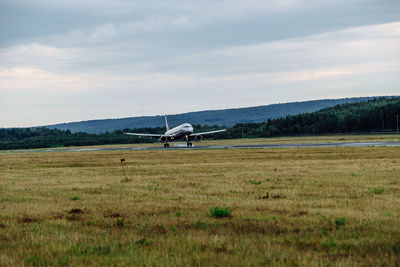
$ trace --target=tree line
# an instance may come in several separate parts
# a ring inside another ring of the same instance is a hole
[[[257,123],[239,123],[232,127],[228,128],[226,132],[215,134],[214,139],[249,138],[290,135],[358,132],[380,131],[391,132],[397,131],[397,119],[400,112],[400,97],[394,97],[392,98],[383,98],[375,99],[365,102],[342,104],[320,110],[316,112],[300,114],[276,119],[268,119],[267,122]],[[102,134],[90,134],[82,132],[73,133],[69,130],[50,129],[43,127],[34,127],[32,128],[6,128],[0,129],[0,149],[20,149],[54,147],[83,146],[113,144],[124,144],[158,142],[157,138],[148,138],[125,135],[124,132],[130,132],[155,133],[162,134],[166,131],[164,127],[116,130]],[[212,126],[195,124],[193,125],[195,132],[207,131],[222,128],[216,124]]]
[[[400,112],[400,97],[387,99],[385,98],[376,99],[365,102],[338,105],[321,110],[316,112],[296,115],[274,120],[268,120],[266,132],[267,136],[273,136],[291,134],[313,134],[336,133],[359,132],[368,132],[372,131],[389,132],[397,131],[397,123]]]
[[[33,127],[31,128],[6,128],[0,129],[0,150],[13,149],[26,149],[35,148],[80,146],[104,145],[109,144],[128,144],[141,143],[158,142],[158,138],[139,137],[123,134],[127,132],[151,133],[162,134],[166,131],[163,127],[150,128],[130,129],[116,130],[110,133],[98,134],[90,134],[82,132],[73,133],[69,130],[50,129],[43,127]],[[195,128],[202,131],[208,131],[217,127],[194,125]]]

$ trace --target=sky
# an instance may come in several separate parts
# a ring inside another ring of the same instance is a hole
[[[26,127],[85,120],[181,113],[202,110],[232,108],[298,101],[359,96],[400,95],[400,0],[205,0],[201,1],[179,0],[112,0],[0,0],[0,127]]]

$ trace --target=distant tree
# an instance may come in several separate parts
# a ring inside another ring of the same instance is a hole
[[[281,133],[281,131],[274,125],[269,125],[267,131],[267,136],[275,136]]]

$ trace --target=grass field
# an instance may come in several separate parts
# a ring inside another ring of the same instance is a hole
[[[114,266],[136,265],[143,266],[177,265],[214,266],[223,264],[231,266],[288,265],[395,266],[400,264],[400,148],[393,147],[341,148],[180,150],[30,153],[0,153],[0,266],[53,266],[89,265]],[[120,158],[126,158],[124,166],[128,179],[123,176]]]

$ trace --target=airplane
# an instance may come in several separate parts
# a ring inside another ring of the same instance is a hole
[[[192,147],[191,139],[197,142],[202,141],[203,135],[207,135],[226,131],[226,129],[197,133],[193,133],[193,129],[192,125],[188,123],[184,123],[171,129],[170,129],[168,125],[167,117],[165,114],[165,120],[166,132],[163,134],[155,134],[133,133],[126,133],[124,134],[137,136],[142,137],[142,136],[147,137],[158,137],[160,142],[164,144],[164,148],[169,148],[169,142],[177,141],[181,140],[185,140],[187,144],[187,147]]]

